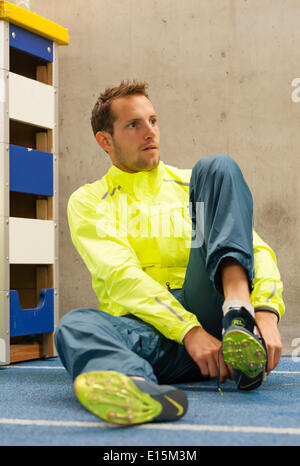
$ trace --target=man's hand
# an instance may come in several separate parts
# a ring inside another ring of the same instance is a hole
[[[218,354],[219,352],[220,378],[221,383],[225,382],[227,378],[233,379],[232,370],[226,366],[222,352],[220,349],[221,345],[220,341],[208,333],[201,327],[193,327],[186,335],[183,340],[186,350],[199,367],[202,375],[214,378],[218,376]]]
[[[269,312],[260,311],[255,313],[255,318],[258,325],[261,331],[267,347],[268,357],[268,367],[267,372],[268,374],[276,367],[280,360],[282,349],[281,337],[278,329],[277,322],[278,320],[276,314]]]

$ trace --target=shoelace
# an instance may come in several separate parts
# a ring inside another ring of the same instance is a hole
[[[217,391],[221,394],[219,395],[223,396],[223,392],[220,386],[220,354],[222,351],[222,345],[221,345],[218,351],[217,360],[218,369],[217,382]],[[258,335],[257,335],[262,344],[265,349],[266,353],[266,369],[268,366],[268,355],[266,346],[265,341],[262,335],[262,333],[257,323],[254,318],[255,326],[260,334]]]

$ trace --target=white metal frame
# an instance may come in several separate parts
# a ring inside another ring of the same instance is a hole
[[[7,364],[10,360],[10,323],[9,292],[10,288],[9,275],[9,237],[8,233],[9,229],[8,225],[9,219],[9,145],[9,95],[8,88],[9,66],[9,24],[4,21],[0,21],[0,364]]]
[[[53,134],[53,149],[54,171],[53,169],[54,177],[54,203],[53,207],[54,223],[55,232],[54,233],[55,238],[54,255],[53,285],[54,287],[54,325],[57,326],[59,319],[59,133],[58,129],[59,115],[59,89],[58,85],[59,67],[58,52],[59,46],[55,42],[53,45],[53,82],[55,106],[55,118]]]
[[[0,20],[0,365],[10,364],[10,264],[19,263],[34,264],[53,264],[54,310],[54,316],[55,328],[58,322],[59,286],[58,266],[59,262],[58,250],[59,234],[59,204],[58,195],[59,179],[58,168],[59,164],[58,127],[58,44],[53,43],[54,60],[53,65],[53,86],[44,84],[10,72],[9,67],[9,25],[7,21]],[[54,182],[53,221],[15,218],[9,217],[9,123],[10,119],[20,121],[53,131]]]

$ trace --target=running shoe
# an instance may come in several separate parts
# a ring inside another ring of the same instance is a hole
[[[81,404],[95,415],[108,422],[120,425],[131,425],[150,422],[171,421],[178,420],[186,413],[188,404],[186,395],[183,391],[171,386],[158,385],[152,382],[138,379],[133,379],[121,373],[112,371],[98,371],[94,372],[87,372],[76,377],[74,384],[74,391]]]
[[[239,308],[232,308],[227,312],[223,318],[223,325],[224,331],[222,341],[222,348],[224,359],[226,364],[233,369],[234,379],[237,385],[240,390],[252,390],[260,386],[265,378],[267,367],[267,352],[265,343],[258,326],[255,320],[252,316],[244,307]],[[255,326],[261,336],[257,336],[254,332]]]

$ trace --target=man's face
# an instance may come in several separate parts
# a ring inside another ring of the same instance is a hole
[[[160,158],[160,149],[159,151],[160,135],[157,123],[157,116],[153,107],[149,99],[142,95],[134,95],[132,96],[119,98],[113,101],[112,106],[112,111],[117,118],[114,124],[114,132],[111,138],[111,149],[109,154],[114,165],[125,172],[134,173],[140,171],[148,171],[153,169],[159,164]]]

